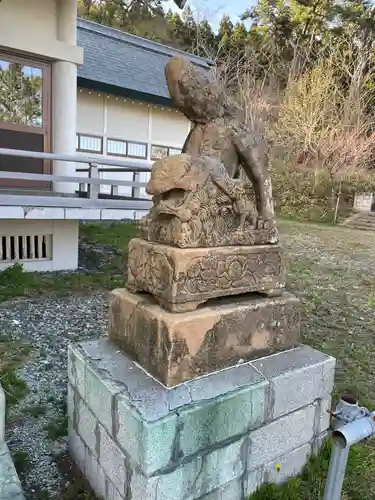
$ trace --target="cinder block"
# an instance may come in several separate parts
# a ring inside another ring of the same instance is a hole
[[[105,373],[99,373],[87,363],[86,368],[85,385],[86,403],[91,410],[107,431],[107,432],[113,436],[114,429],[113,428],[114,423],[113,419],[114,407],[115,403],[114,396],[123,390],[124,386],[106,377]]]
[[[269,364],[269,358],[250,363],[246,363],[199,378],[169,389],[162,385],[109,343],[106,338],[95,341],[85,342],[71,350],[69,357],[69,382],[80,387],[81,393],[73,386],[68,389],[70,430],[69,445],[73,456],[80,466],[96,492],[107,500],[126,500],[131,493],[133,500],[230,500],[247,498],[265,480],[280,481],[299,472],[311,450],[315,451],[319,448],[328,425],[330,396],[323,384],[332,386],[334,361],[313,350],[296,349],[277,358],[277,363]],[[300,373],[312,375],[304,379],[308,389],[304,401],[294,395],[283,405],[281,394],[287,395],[285,384],[289,384],[289,393],[298,389],[298,377]],[[267,423],[266,418],[284,411],[288,413]],[[268,387],[273,384],[275,399],[270,398]],[[309,385],[316,382],[320,388],[316,393]],[[277,462],[282,466],[280,472],[275,471]],[[81,379],[83,373],[85,382],[83,391]],[[82,393],[93,408],[87,406]]]
[[[315,434],[318,435],[322,434],[330,428],[330,421],[331,417],[330,413],[331,407],[331,396],[326,398],[315,402],[316,408]]]
[[[78,435],[74,429],[71,421],[69,421],[69,429],[68,446],[70,454],[78,467],[83,474],[85,474],[86,448],[84,443]]]
[[[268,420],[270,421],[312,403],[317,399],[329,398],[333,388],[335,367],[335,359],[307,346],[298,348],[257,360],[251,363],[270,383],[270,392],[268,414]]]
[[[86,447],[85,466],[85,476],[92,488],[100,498],[107,500],[107,483],[108,481],[95,456]]]
[[[198,499],[223,485],[241,477],[245,473],[246,460],[243,451],[244,441],[243,439],[224,447],[223,447],[183,465],[172,472],[168,474],[164,474],[158,477],[157,490],[157,500],[183,500],[187,498]],[[187,491],[190,495],[187,497]]]
[[[118,397],[115,413],[117,421],[117,427],[116,438],[121,448],[125,450],[135,462],[139,464],[142,470],[145,475],[150,475],[161,469],[165,468],[179,458],[179,451],[178,442],[179,436],[178,419],[176,413],[172,413],[162,419],[152,423],[148,423],[141,420],[139,416],[129,406],[123,398]]]
[[[290,478],[300,474],[312,451],[311,443],[307,443],[296,449],[291,451],[264,465],[264,472],[262,482],[267,483],[274,483],[278,484],[284,482]]]
[[[254,493],[261,484],[262,474],[261,468],[257,470],[252,471],[248,474],[245,474],[242,478],[231,481],[228,483],[200,498],[199,500],[242,500],[244,494],[246,500],[247,500],[250,495]]]
[[[68,382],[67,401],[67,408],[68,418],[73,424],[74,418],[74,414],[76,410],[75,399],[75,392],[76,392],[70,383],[71,382]]]
[[[263,464],[271,462],[278,457],[283,455],[313,440],[314,434],[315,406],[310,404],[309,406],[285,416],[249,433],[251,444],[249,448],[249,457],[248,466],[249,470],[254,469]]]
[[[5,442],[5,424],[6,406],[6,402],[4,390],[3,391],[2,387],[0,383],[0,445]]]
[[[126,492],[128,481],[131,477],[131,468],[130,463],[127,471],[126,464],[127,461],[123,451],[118,447],[104,428],[104,427],[99,424],[97,426],[97,431],[100,442],[99,455],[99,463],[104,472],[116,489],[120,492]]]
[[[77,411],[76,422],[72,422],[76,424],[77,428],[75,429],[77,433],[89,449],[92,454],[96,457],[98,456],[98,447],[99,445],[98,440],[97,425],[98,425],[96,417],[93,414],[87,407],[82,399],[79,400]]]
[[[241,499],[243,493],[242,484],[242,480],[234,480],[202,497],[200,500],[236,500]]]
[[[267,384],[255,371],[255,374],[249,373],[249,384],[253,374],[255,384],[216,399],[207,400],[196,404],[180,411],[181,433],[180,438],[181,451],[185,457],[202,450],[206,448],[237,436],[243,435],[249,430],[260,426],[264,420]]]
[[[85,368],[86,370],[85,361],[86,361],[82,353],[77,346],[69,345],[68,350],[68,379],[74,389],[78,391],[79,395],[84,399],[86,399],[85,388]]]

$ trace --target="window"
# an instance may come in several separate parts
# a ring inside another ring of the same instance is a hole
[[[151,159],[154,160],[162,158],[169,156],[172,156],[181,154],[181,149],[167,147],[167,146],[152,145],[151,152]]]
[[[135,142],[121,140],[111,139],[107,139],[107,154],[109,155],[127,157],[145,159],[147,159],[147,144]]]
[[[142,158],[147,159],[147,145],[143,143],[139,143],[131,142],[128,141],[128,152],[127,156],[129,157],[138,158]]]
[[[108,155],[119,156],[124,156],[124,158],[127,154],[127,145],[126,141],[124,141],[108,139],[107,142],[107,153]]]
[[[27,58],[0,53],[0,148],[21,149],[39,152],[50,152],[50,122],[51,94],[51,68],[49,64]],[[50,162],[45,160],[0,156],[0,170],[7,170],[16,172],[35,173],[50,173]],[[50,187],[50,183],[30,181],[8,181],[2,180],[1,185],[31,187]]]
[[[76,145],[77,151],[82,152],[92,153],[96,153],[103,154],[103,138],[96,136],[84,134],[77,134]]]
[[[15,61],[0,59],[0,121],[14,125],[29,126],[42,128],[43,124],[43,71],[40,67],[35,67],[24,64]]]

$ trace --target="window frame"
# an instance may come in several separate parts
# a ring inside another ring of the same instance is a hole
[[[118,139],[110,137],[107,137],[106,140],[106,155],[116,157],[125,158],[127,157],[128,145],[127,141],[122,139]],[[108,152],[108,141],[117,142],[125,144],[125,154]]]
[[[95,154],[103,154],[103,147],[104,143],[103,136],[78,132],[77,131],[76,136],[78,139],[78,147],[76,150],[77,152]],[[81,136],[88,138],[96,139],[100,139],[101,147],[101,149],[99,150],[81,149],[80,144]]]
[[[139,159],[143,159],[147,160],[148,154],[148,144],[143,142],[135,141],[129,141],[128,139],[127,144],[127,156],[128,158]],[[129,144],[131,144],[145,146],[145,154],[144,156],[130,155],[129,152]]]
[[[42,111],[43,121],[41,127],[30,125],[21,125],[0,121],[0,128],[3,129],[18,131],[41,134],[48,135],[50,138],[51,118],[51,101],[52,65],[32,57],[24,57],[12,54],[4,51],[0,51],[0,60],[4,60],[11,63],[16,63],[36,68],[42,70]]]
[[[111,137],[107,137],[106,140],[106,155],[111,156],[125,158],[140,159],[147,160],[148,156],[148,144],[144,142],[127,140]],[[126,145],[126,152],[125,154],[115,153],[108,152],[108,141],[110,141],[122,143]],[[140,156],[134,155],[129,154],[129,144],[136,145],[144,146],[145,148],[145,154],[144,156]]]
[[[43,135],[43,152],[47,153],[51,153],[52,107],[52,62],[34,57],[29,57],[4,50],[0,50],[0,60],[4,60],[11,63],[17,63],[37,68],[42,70],[42,114],[43,118],[41,127],[15,124],[0,121],[0,129],[18,132],[32,133],[40,135]],[[43,174],[52,174],[52,162],[49,160],[43,160]],[[43,186],[50,188],[52,183],[42,183]]]

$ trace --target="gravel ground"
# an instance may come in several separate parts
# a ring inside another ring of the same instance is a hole
[[[31,346],[30,356],[19,372],[19,376],[27,383],[30,392],[22,402],[11,407],[10,412],[10,421],[7,428],[7,440],[16,462],[22,460],[18,468],[22,470],[21,477],[27,498],[31,499],[58,498],[61,491],[65,489],[64,479],[55,459],[67,450],[66,436],[59,436],[66,433],[65,403],[67,384],[67,348],[70,342],[98,337],[106,332],[107,324],[106,310],[107,306],[107,294],[97,294],[89,296],[73,296],[62,298],[46,298],[34,300],[21,300],[0,304],[0,333],[15,342],[25,342]]]

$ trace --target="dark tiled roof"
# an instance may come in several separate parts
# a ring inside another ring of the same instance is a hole
[[[169,96],[164,74],[164,68],[169,59],[177,54],[183,55],[196,64],[204,68],[209,68],[211,63],[206,60],[163,45],[82,19],[78,19],[77,44],[84,48],[84,63],[78,70],[78,85],[90,87],[95,89],[137,97],[155,102],[170,103]]]

